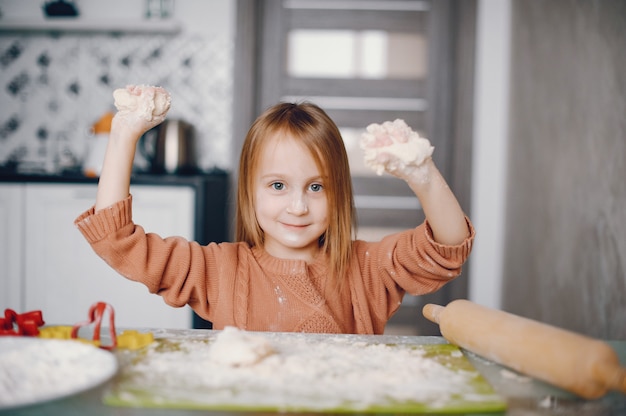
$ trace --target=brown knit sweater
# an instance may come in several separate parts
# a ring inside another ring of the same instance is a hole
[[[460,246],[445,246],[435,242],[427,222],[414,229],[389,236],[378,242],[355,241],[349,274],[341,290],[332,289],[328,277],[327,257],[321,254],[312,264],[299,260],[286,260],[273,257],[260,248],[252,247],[245,243],[212,243],[206,246],[177,237],[162,238],[152,233],[145,233],[143,228],[132,222],[132,196],[94,214],[93,207],[77,218],[75,223],[97,254],[122,275],[131,280],[145,284],[150,292],[158,294],[171,306],[180,307],[189,304],[199,316],[212,322],[215,329],[233,326],[253,331],[382,334],[387,321],[398,308],[405,292],[416,295],[435,291],[460,274],[461,266],[469,255],[475,230],[467,219],[471,234]]]

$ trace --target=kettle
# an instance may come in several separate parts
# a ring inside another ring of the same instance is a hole
[[[101,172],[109,136],[112,121],[114,114],[111,112],[106,112],[99,120],[92,125],[91,130],[91,138],[86,156],[83,162],[82,170],[84,175],[88,177],[99,177]]]
[[[197,167],[195,145],[195,133],[192,125],[180,119],[167,119],[164,122],[145,133],[140,140],[139,145],[139,150],[149,163],[149,169],[151,173],[182,174],[188,174],[197,172]]]

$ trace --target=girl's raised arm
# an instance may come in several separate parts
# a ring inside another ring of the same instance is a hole
[[[373,124],[367,127],[367,132],[363,135],[361,146],[365,151],[365,162],[380,174],[385,171],[406,181],[418,198],[433,232],[433,236],[438,243],[449,245],[459,245],[469,236],[469,229],[463,212],[458,201],[432,160],[431,156],[434,149],[428,140],[421,137],[409,128],[404,121],[399,119],[392,122],[386,122],[381,125]]]
[[[460,245],[469,235],[469,229],[463,212],[458,201],[431,158],[423,163],[418,172],[413,172],[404,178],[418,198],[433,232],[435,241],[447,245]]]
[[[95,210],[98,211],[128,197],[130,186],[130,181],[137,142],[142,134],[161,123],[164,119],[170,107],[170,96],[163,88],[148,86],[130,86],[123,89],[119,89],[114,92],[115,104],[118,110],[112,121],[111,129],[99,182],[95,206]]]

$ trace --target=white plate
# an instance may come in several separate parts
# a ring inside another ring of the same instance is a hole
[[[78,341],[7,336],[0,338],[0,410],[26,405],[39,403],[72,395],[100,385],[109,379],[116,373],[118,366],[115,354]]]

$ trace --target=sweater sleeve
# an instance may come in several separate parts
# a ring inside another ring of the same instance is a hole
[[[208,314],[208,305],[212,302],[208,298],[207,281],[206,276],[216,272],[217,267],[215,263],[217,244],[202,247],[197,243],[188,241],[181,237],[162,238],[152,233],[146,233],[142,227],[132,222],[132,195],[128,198],[97,212],[92,208],[82,214],[75,220],[75,224],[96,253],[110,266],[123,276],[131,280],[143,283],[150,292],[161,295],[166,303],[175,307],[181,307],[188,303],[192,305],[205,305]]]
[[[378,317],[385,320],[396,311],[405,292],[414,295],[421,295],[433,292],[439,289],[445,284],[460,275],[464,263],[470,254],[475,232],[470,220],[466,218],[470,234],[461,244],[453,246],[445,245],[436,242],[427,220],[416,228],[385,237],[380,242],[372,243],[358,241],[356,247],[365,291],[372,303],[369,308],[374,308]]]

